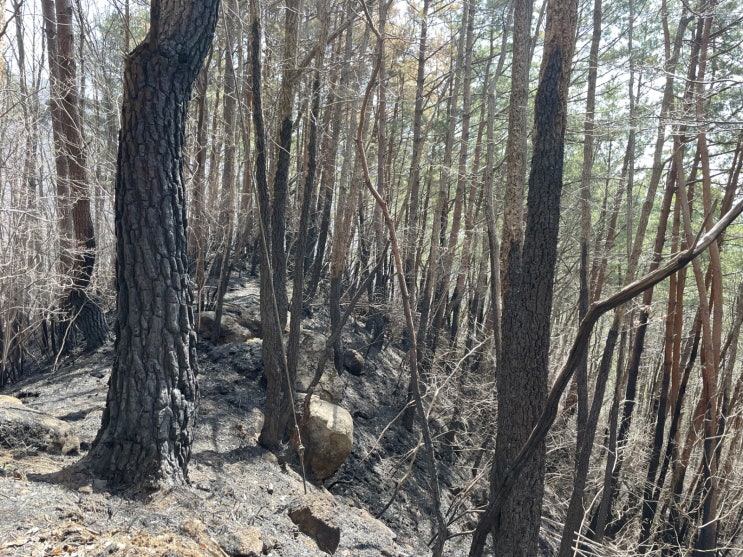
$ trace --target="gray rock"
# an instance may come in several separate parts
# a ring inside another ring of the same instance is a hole
[[[337,471],[350,455],[353,441],[353,421],[349,412],[343,408],[332,403],[313,397],[310,406],[308,419],[302,425],[302,439],[306,449],[306,455],[305,459],[313,476],[320,481],[327,478]]]
[[[353,375],[358,376],[363,373],[365,365],[365,361],[362,355],[357,350],[349,349],[344,352],[343,363],[344,369]]]
[[[327,553],[334,554],[340,542],[340,527],[335,524],[333,505],[331,501],[316,495],[308,495],[292,506],[289,512],[290,519],[298,526],[300,531],[313,539],[319,548]]]
[[[231,303],[225,303],[223,307],[224,313],[233,317],[239,325],[250,330],[254,337],[262,338],[262,324],[260,318],[255,311],[259,304],[259,300],[255,299],[252,310],[249,303],[248,306]]]
[[[67,454],[73,452],[78,452],[80,448],[80,440],[74,433],[70,425],[63,421],[43,412],[27,407],[18,398],[0,395],[0,445],[10,448],[21,449],[34,448],[53,453]]]
[[[262,339],[250,339],[244,342],[228,344],[214,347],[209,353],[210,359],[216,363],[224,363],[229,365],[238,373],[249,376],[254,376],[259,374],[263,370],[262,347]]]
[[[227,314],[223,314],[220,323],[220,333],[219,338],[215,343],[213,337],[214,325],[216,317],[215,312],[209,311],[202,311],[198,317],[198,321],[199,335],[201,339],[210,340],[215,344],[221,345],[226,344],[244,342],[254,337],[252,331],[238,323],[237,319],[232,316]]]
[[[248,526],[242,529],[229,530],[222,534],[217,536],[217,540],[220,546],[226,554],[235,557],[258,557],[263,554],[264,546],[259,528],[252,526]]]

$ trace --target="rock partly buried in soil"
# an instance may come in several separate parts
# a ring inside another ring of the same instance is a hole
[[[359,376],[364,372],[365,361],[362,355],[358,351],[351,349],[347,349],[344,354],[343,363],[344,369],[354,376]]]
[[[259,528],[252,526],[247,526],[243,530],[235,531],[229,530],[221,534],[216,536],[218,542],[225,553],[233,557],[258,557],[262,555],[264,550],[264,546]]]
[[[243,342],[254,337],[252,331],[247,328],[240,325],[236,319],[230,315],[223,314],[220,323],[220,332],[218,341],[213,343],[220,345]],[[198,318],[200,338],[213,341],[213,337],[215,317],[215,312],[209,311],[202,311]]]
[[[340,528],[335,524],[333,505],[331,501],[316,495],[307,495],[290,507],[289,516],[298,527],[300,531],[314,540],[320,550],[334,555],[340,542]]]
[[[237,530],[233,528],[222,529],[222,531],[214,536],[222,552],[232,557],[258,557],[263,554],[264,546],[259,528],[252,526],[248,526],[243,529]],[[215,541],[210,535],[205,524],[198,519],[188,519],[181,524],[181,531],[203,547],[207,547]]]
[[[43,412],[27,407],[18,399],[10,396],[0,395],[0,445],[14,449],[38,449],[53,453],[67,454],[80,451],[80,440],[73,432],[71,426],[65,422]]]
[[[307,448],[306,459],[310,471],[315,479],[322,480],[331,476],[346,460],[350,454],[353,441],[353,421],[349,412],[341,407],[326,401],[313,397],[310,405],[309,414],[306,422],[302,424],[302,431],[303,441]]]

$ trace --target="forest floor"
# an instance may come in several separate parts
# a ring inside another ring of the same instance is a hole
[[[422,451],[402,490],[379,521],[371,515],[380,512],[392,498],[397,480],[403,476],[418,436],[396,425],[389,427],[405,401],[406,379],[399,352],[387,349],[368,359],[362,376],[341,375],[345,395],[341,403],[354,417],[354,449],[347,463],[322,486],[307,481],[307,496],[296,459],[273,455],[256,443],[264,394],[260,361],[256,361],[255,342],[217,346],[200,342],[200,408],[189,474],[190,486],[158,492],[147,497],[111,491],[103,480],[70,476],[63,473],[88,451],[100,424],[114,354],[112,343],[97,352],[68,358],[55,368],[43,367],[3,393],[20,398],[27,405],[68,422],[81,441],[80,453],[63,456],[28,449],[0,449],[0,556],[95,555],[267,555],[297,557],[326,554],[290,520],[289,511],[306,501],[321,500],[332,510],[334,524],[340,528],[340,542],[334,555],[361,556],[422,556],[430,553],[425,545],[431,538],[430,500],[423,470]],[[229,302],[257,308],[255,284],[244,282],[230,291]],[[363,328],[352,325],[347,345],[362,351],[369,339]],[[448,555],[465,554],[464,537],[447,542]],[[302,325],[328,332],[322,315]]]

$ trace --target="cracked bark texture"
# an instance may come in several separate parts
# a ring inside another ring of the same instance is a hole
[[[186,482],[198,396],[196,347],[187,262],[185,192],[182,173],[184,126],[192,88],[213,36],[220,1],[207,0],[198,2],[154,1],[151,8],[150,30],[144,42],[125,58],[124,88],[115,195],[115,227],[117,239],[117,319],[116,352],[102,424],[86,463],[97,475],[116,483],[146,490]]]
[[[528,184],[527,213],[523,247],[519,250],[518,242],[510,241],[502,320],[502,359],[498,364],[496,376],[498,407],[496,447],[491,475],[492,496],[531,433],[543,410],[547,399],[551,311],[559,225],[568,91],[577,17],[577,2],[573,0],[551,0],[548,5],[544,52],[534,110],[533,154]],[[494,545],[500,555],[529,557],[537,554],[545,469],[545,446],[543,440],[533,455],[525,464],[519,481],[490,526]],[[480,542],[475,538],[471,552],[475,553]]]

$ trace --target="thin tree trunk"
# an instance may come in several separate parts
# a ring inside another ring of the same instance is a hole
[[[658,128],[651,176],[648,189],[634,237],[632,250],[628,248],[628,266],[625,275],[625,284],[631,283],[634,279],[640,256],[650,215],[655,199],[658,184],[661,178],[664,165],[662,161],[663,149],[665,141],[665,119],[672,109],[674,97],[674,77],[688,20],[683,13],[672,44],[667,19],[667,10],[664,3],[662,14],[664,31],[666,62],[666,79],[661,110],[661,120]],[[613,503],[617,493],[617,483],[621,467],[621,454],[618,452],[607,460],[605,479],[609,481],[603,485],[603,495],[598,517],[591,521],[595,540],[603,539],[606,524],[610,521]],[[621,449],[629,429],[629,423],[626,419],[631,414],[634,403],[634,393],[637,378],[628,373],[627,394],[632,394],[632,400],[624,396],[625,404],[622,409],[621,427],[623,431],[618,433],[617,452]],[[648,322],[642,323],[643,314],[647,320],[647,310],[640,315],[640,326],[636,332],[633,351],[631,356],[638,365],[642,347],[638,344],[638,336],[643,335]],[[668,176],[663,205],[670,207],[670,199],[673,187],[673,176]],[[659,257],[658,245],[661,240],[660,229],[656,236],[655,257]],[[635,162],[625,155],[625,165],[631,165]],[[667,219],[668,209],[662,209],[660,214],[665,214]],[[597,288],[604,281],[597,281]],[[664,224],[666,220],[661,219],[659,223]],[[629,198],[626,203],[632,203]]]
[[[192,181],[191,211],[189,233],[189,260],[195,263],[194,275],[196,288],[196,296],[199,314],[202,308],[203,297],[202,293],[205,283],[206,224],[205,205],[206,167],[207,151],[207,127],[208,113],[207,90],[209,67],[211,56],[211,50],[196,81],[195,99],[197,108],[195,168]]]
[[[255,139],[256,167],[256,193],[258,200],[260,259],[260,311],[263,336],[264,371],[267,381],[264,424],[259,437],[260,444],[272,450],[278,448],[282,440],[283,434],[280,430],[281,421],[281,406],[284,377],[283,338],[275,296],[271,262],[271,218],[266,159],[267,153],[267,145],[262,106],[261,31],[259,0],[251,0],[250,5],[251,15],[250,52],[253,100],[253,119]]]
[[[222,162],[222,174],[219,207],[219,222],[222,226],[218,232],[219,236],[220,266],[215,305],[215,316],[212,337],[216,345],[220,335],[224,300],[232,269],[233,245],[235,225],[235,198],[237,162],[237,116],[238,90],[233,56],[236,22],[239,18],[237,0],[228,0],[223,6],[224,15],[225,49],[224,58],[225,62],[224,79],[223,111],[222,116],[224,128],[224,158]]]
[[[484,212],[488,241],[488,249],[490,272],[491,277],[490,282],[491,312],[489,318],[492,323],[496,364],[501,361],[502,349],[501,314],[501,275],[499,254],[500,250],[496,227],[496,219],[494,205],[494,190],[493,186],[495,170],[495,140],[496,80],[491,78],[487,83],[487,113],[486,136],[486,151],[484,185]],[[509,22],[504,20],[502,32],[501,53],[498,64],[496,75],[500,75],[504,64],[508,35]],[[491,35],[491,55],[493,50],[492,39]]]
[[[454,270],[455,255],[458,250],[459,239],[462,222],[462,214],[464,210],[464,235],[461,245],[461,258],[453,292],[449,304],[441,304],[445,314],[451,317],[451,325],[449,339],[451,344],[455,343],[458,327],[458,313],[463,293],[465,276],[470,264],[471,245],[473,226],[474,199],[476,180],[468,176],[468,160],[472,105],[471,83],[472,69],[472,55],[474,36],[474,25],[476,10],[476,2],[469,7],[466,30],[462,101],[462,119],[457,170],[457,183],[454,210],[444,265],[450,271],[444,275],[446,286],[443,290],[448,295]],[[477,154],[482,134],[478,134],[475,151],[475,157],[472,166],[477,169]],[[469,192],[467,186],[468,180],[470,183]]]
[[[524,180],[527,168],[527,136],[528,132],[527,109],[529,98],[529,72],[532,55],[530,36],[533,10],[533,0],[514,0],[513,30],[511,74],[508,133],[506,147],[506,160],[507,172],[503,212],[503,227],[500,243],[501,290],[503,296],[508,288],[508,259],[512,253],[520,253],[523,240],[523,204]]]
[[[307,162],[299,221],[299,235],[294,270],[289,337],[287,344],[287,359],[288,381],[291,389],[296,382],[299,351],[301,317],[303,305],[304,283],[304,262],[307,245],[307,234],[302,233],[309,227],[310,215],[315,184],[315,175],[317,168],[317,149],[318,121],[320,116],[321,77],[324,60],[323,49],[316,57],[316,67],[312,80],[312,94],[306,157]],[[322,13],[321,42],[327,35],[327,5],[324,1],[320,8]],[[282,420],[286,420],[281,429],[286,429],[289,417],[294,410],[285,400],[281,414]]]
[[[586,108],[586,116],[584,128],[583,160],[579,201],[581,213],[578,322],[582,321],[588,311],[590,300],[590,287],[588,279],[589,256],[591,232],[590,193],[593,171],[596,86],[598,70],[598,58],[602,27],[602,0],[594,0],[593,13],[593,29],[589,59]],[[588,353],[585,352],[577,368],[574,381],[577,407],[577,429],[575,471],[575,480],[561,539],[558,557],[570,557],[583,517],[583,498],[591,450],[594,440],[596,422],[588,424]],[[617,314],[608,335],[601,366],[606,366],[606,372],[598,377],[606,376],[613,357],[613,353],[623,316]],[[596,407],[595,421],[598,422],[598,410],[603,402],[605,384],[597,383],[591,410],[591,418]]]
[[[415,98],[412,129],[412,148],[408,187],[409,204],[406,219],[407,232],[404,245],[405,259],[405,275],[412,302],[415,308],[417,297],[417,288],[418,270],[416,259],[420,234],[419,228],[420,178],[420,168],[423,149],[423,114],[425,75],[425,68],[427,56],[428,16],[430,0],[423,0],[418,49]]]
[[[667,409],[675,403],[675,394],[671,391],[675,378],[679,377],[680,365],[680,342],[683,320],[683,298],[685,282],[685,269],[670,277],[664,348],[664,357],[661,386],[658,399],[652,448],[646,476],[642,507],[640,543],[640,550],[644,552],[649,548],[645,545],[650,537],[657,504],[655,481],[664,440]],[[678,246],[680,219],[680,196],[676,196],[672,237],[672,250],[676,250]],[[662,484],[658,484],[657,489],[662,488]]]
[[[99,305],[91,299],[87,291],[95,266],[96,246],[90,207],[89,187],[87,178],[85,149],[81,131],[81,121],[76,80],[76,70],[72,21],[72,5],[70,0],[56,0],[53,10],[50,0],[44,0],[43,5],[48,47],[53,102],[52,119],[58,121],[54,127],[57,138],[55,142],[56,158],[64,158],[64,162],[57,161],[58,182],[64,183],[59,207],[63,217],[61,222],[65,230],[69,225],[64,222],[70,220],[75,245],[70,244],[69,262],[72,285],[66,295],[66,303],[71,314],[70,322],[82,332],[86,342],[86,349],[90,351],[100,347],[108,338],[108,326]],[[64,195],[66,188],[69,198]],[[63,268],[68,264],[63,262]]]
[[[364,172],[364,180],[367,187],[376,201],[388,230],[401,297],[405,316],[406,326],[411,344],[409,355],[410,369],[412,380],[413,399],[416,407],[426,450],[426,464],[429,484],[431,488],[430,493],[435,516],[437,529],[433,551],[433,557],[442,557],[444,547],[447,537],[447,530],[441,508],[441,493],[435,459],[433,443],[430,432],[420,390],[418,368],[418,353],[414,319],[411,301],[403,274],[404,268],[401,251],[397,239],[395,225],[389,212],[387,204],[379,191],[372,184],[363,148],[362,134],[363,128],[363,115],[370,96],[371,88],[367,88],[361,110],[362,120],[359,124],[355,143],[358,157],[361,162]],[[370,86],[375,79],[380,67],[385,62],[379,56],[370,80]]]
[[[717,392],[720,363],[723,315],[722,268],[718,243],[713,243],[710,247],[709,271],[711,275],[710,298],[711,313],[703,313],[703,319],[710,319],[709,332],[705,337],[702,373],[703,391],[705,398],[704,445],[703,460],[703,488],[701,526],[698,533],[694,550],[694,557],[703,557],[716,550],[719,522],[717,512],[719,495],[718,482],[718,447],[723,441],[718,436],[719,413]],[[696,98],[695,109],[697,121],[701,124],[705,119],[705,80],[712,19],[716,2],[711,0],[705,6],[699,37],[699,66],[696,84]],[[704,214],[709,215],[712,210],[712,180],[706,131],[706,127],[700,127],[697,136],[697,146],[701,161],[703,202]],[[694,268],[701,300],[706,296],[706,287],[700,273]],[[711,225],[708,220],[707,231]]]
[[[455,85],[452,91],[451,108],[449,116],[449,128],[447,132],[447,149],[445,153],[441,190],[442,199],[447,199],[441,210],[442,219],[448,216],[448,198],[450,187],[451,173],[449,169],[453,163],[454,138],[461,113],[461,129],[453,205],[450,230],[445,246],[442,236],[442,250],[434,295],[434,307],[433,316],[428,333],[427,347],[431,352],[435,352],[440,331],[443,325],[453,271],[454,256],[457,246],[462,216],[462,209],[466,193],[465,189],[467,153],[469,143],[471,99],[472,50],[474,29],[475,1],[466,1],[464,5],[457,57],[454,62],[456,74]],[[457,103],[461,87],[462,107]]]
[[[308,241],[314,241],[314,245],[308,244],[305,260],[305,271],[310,271],[310,276],[306,289],[306,298],[311,299],[315,297],[321,277],[330,228],[331,214],[336,176],[336,170],[335,165],[338,151],[343,111],[335,106],[337,99],[334,91],[330,91],[327,98],[325,124],[326,130],[330,127],[330,132],[326,131],[320,151],[322,155],[322,173],[320,181],[320,194],[318,200],[318,211],[320,215],[320,223],[316,241],[311,236]],[[339,86],[338,81],[333,77],[333,89]],[[316,252],[313,260],[312,255],[313,248]]]
[[[285,9],[283,65],[277,117],[278,126],[277,133],[278,140],[271,209],[270,241],[274,292],[281,328],[285,328],[287,315],[288,299],[286,287],[287,267],[287,255],[285,245],[289,170],[293,128],[292,116],[294,104],[295,91],[298,79],[297,54],[299,27],[299,0],[287,0]],[[268,365],[273,365],[269,360]]]
[[[330,264],[329,311],[331,322],[331,330],[340,327],[341,319],[341,312],[340,303],[342,292],[342,278],[351,231],[351,222],[353,218],[354,205],[350,200],[355,198],[357,181],[352,179],[351,175],[355,167],[354,158],[355,149],[352,138],[347,138],[343,155],[343,162],[341,168],[339,197],[350,201],[344,204],[337,203],[334,220],[336,228],[331,249]],[[339,91],[345,91],[350,79],[349,66],[353,51],[353,25],[350,25],[346,33],[344,48],[344,62],[341,72]],[[343,367],[343,350],[341,336],[333,344],[333,357],[336,370],[340,372]],[[348,116],[349,122],[348,129],[352,130],[357,128],[357,100],[352,100],[349,104]],[[348,1],[349,20],[353,20],[355,1]],[[361,51],[365,51],[368,38],[368,30],[363,37]],[[340,107],[335,110],[341,111]]]
[[[557,376],[545,402],[544,408],[527,439],[523,444],[510,465],[499,479],[498,483],[474,533],[469,555],[473,557],[482,555],[487,535],[495,520],[499,519],[504,504],[512,492],[528,463],[544,447],[544,440],[557,415],[560,400],[582,356],[582,351],[587,350],[592,331],[599,318],[607,312],[620,306],[683,268],[705,251],[743,211],[743,201],[738,201],[707,233],[702,235],[695,244],[688,249],[672,257],[667,263],[630,284],[608,298],[592,304],[586,317],[580,325],[567,359]],[[541,96],[538,90],[537,99]]]

